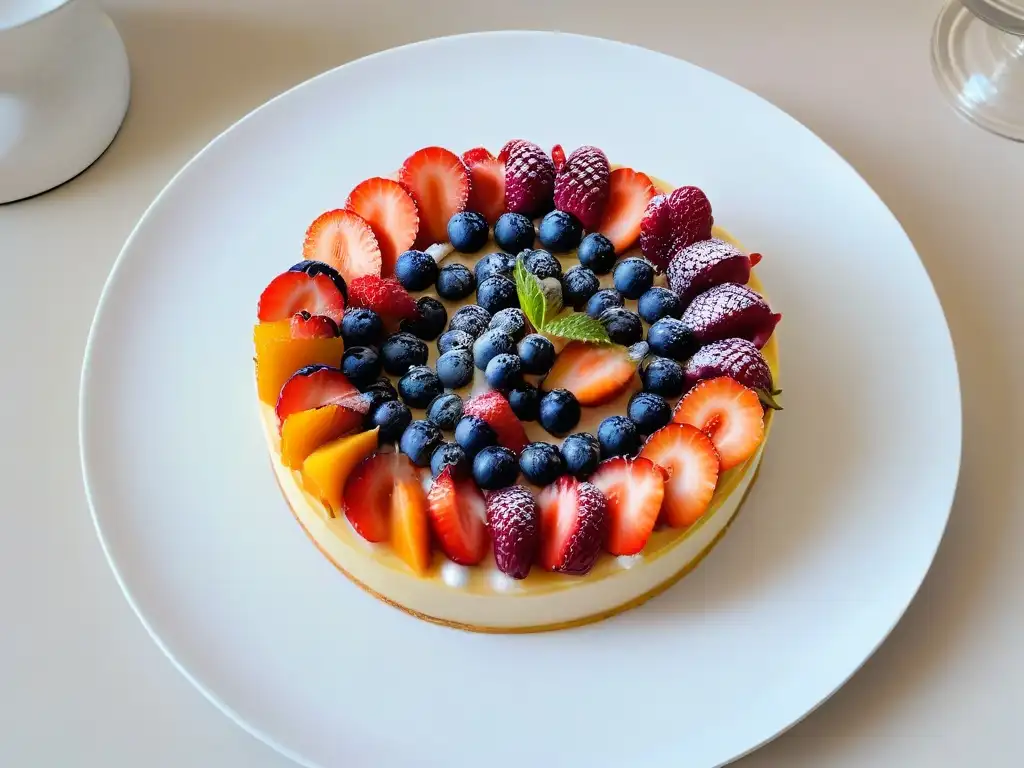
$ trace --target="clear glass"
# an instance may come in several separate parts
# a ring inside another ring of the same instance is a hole
[[[949,0],[941,12],[935,26],[932,43],[932,64],[939,85],[956,110],[967,119],[1000,136],[1024,142],[1024,0]]]

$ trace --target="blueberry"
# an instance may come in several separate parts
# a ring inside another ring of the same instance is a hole
[[[380,428],[378,439],[380,444],[393,443],[399,439],[412,420],[411,412],[407,405],[397,400],[389,400],[379,405],[374,412],[372,420],[373,426]]]
[[[532,247],[535,235],[533,222],[523,214],[507,212],[501,215],[495,224],[494,231],[494,238],[499,247],[511,253],[517,253],[525,249]]]
[[[402,399],[412,408],[426,408],[432,400],[443,392],[444,387],[438,375],[433,368],[424,365],[411,367],[408,371],[398,382],[398,392]]]
[[[643,325],[639,316],[635,313],[622,307],[613,307],[608,309],[600,315],[599,320],[605,328],[612,342],[627,346],[634,344],[643,339]]]
[[[640,446],[639,434],[636,425],[626,417],[617,415],[605,418],[598,427],[597,435],[600,446],[601,458],[605,459],[617,456],[632,455],[637,452]]]
[[[479,305],[467,305],[456,311],[449,322],[449,330],[461,330],[466,332],[475,339],[486,330],[491,318],[491,313]]]
[[[485,370],[485,377],[488,385],[497,390],[507,390],[520,381],[522,365],[519,356],[509,353],[495,355],[487,364]]]
[[[539,375],[546,374],[553,365],[555,358],[555,349],[551,341],[539,334],[531,334],[522,339],[518,346],[518,353],[522,362],[523,373]]]
[[[403,320],[400,325],[400,330],[411,333],[424,340],[432,340],[437,338],[443,330],[448,320],[447,312],[443,304],[435,298],[428,296],[417,299],[417,318]]]
[[[348,294],[347,285],[344,279],[338,271],[324,262],[311,260],[304,260],[290,267],[288,271],[297,272],[304,272],[312,277],[318,274],[323,274],[329,277],[342,294],[346,302],[348,301]]]
[[[438,267],[432,256],[422,251],[409,250],[399,256],[395,265],[395,275],[401,285],[409,291],[422,291],[434,284],[438,275]]]
[[[463,410],[463,400],[455,393],[443,393],[432,400],[427,409],[427,418],[444,431],[452,431],[462,416]]]
[[[648,392],[638,392],[631,397],[627,407],[627,416],[634,423],[641,434],[649,435],[667,425],[672,418],[671,408],[662,396]]]
[[[468,459],[464,451],[458,444],[451,442],[442,442],[433,452],[430,461],[432,476],[436,478],[443,471],[446,466],[450,466],[453,478],[464,477],[468,473],[469,465]]]
[[[382,376],[367,386],[363,388],[363,392],[368,393],[375,391],[379,391],[387,397],[385,399],[391,400],[398,399],[398,393],[390,379]]]
[[[446,265],[440,269],[436,283],[436,289],[439,296],[445,300],[454,301],[462,300],[472,294],[476,287],[476,279],[472,271],[462,264],[453,263]]]
[[[488,363],[498,355],[512,353],[515,348],[515,343],[511,335],[501,330],[489,330],[480,336],[473,345],[473,354],[474,364],[481,370],[486,370]]]
[[[575,396],[569,391],[565,389],[556,389],[545,394],[542,398],[539,405],[539,421],[546,431],[555,436],[565,435],[578,425],[581,415],[581,408]]]
[[[565,272],[561,280],[563,301],[567,305],[571,305],[574,309],[581,310],[592,296],[601,288],[598,278],[594,272],[588,268],[581,265],[575,265]]]
[[[519,303],[515,283],[510,279],[499,276],[493,276],[485,279],[477,288],[477,300],[479,305],[492,314],[506,308],[513,307],[518,307]]]
[[[580,246],[583,228],[578,219],[570,213],[554,210],[544,216],[538,228],[538,237],[542,245],[554,253],[566,253]]]
[[[463,416],[456,426],[454,435],[457,443],[469,458],[475,457],[479,451],[486,447],[495,445],[497,441],[497,436],[495,432],[488,424],[478,417],[474,416]]]
[[[683,371],[681,365],[674,360],[663,357],[654,357],[646,366],[642,367],[640,372],[643,385],[645,391],[667,398],[675,398],[682,394],[684,383]]]
[[[453,349],[471,349],[475,338],[465,331],[459,330],[449,330],[442,334],[437,341],[437,348],[440,355]]]
[[[340,331],[346,348],[357,346],[378,346],[384,337],[384,326],[380,317],[374,310],[367,308],[346,309],[342,318]]]
[[[601,289],[591,296],[586,305],[586,313],[594,319],[599,319],[602,314],[610,308],[623,307],[624,303],[623,297],[615,289]]]
[[[536,442],[528,445],[522,450],[519,459],[519,467],[524,477],[531,482],[540,486],[548,485],[566,472],[566,463],[558,449],[553,445],[543,442]]]
[[[484,490],[496,490],[513,484],[518,476],[518,467],[515,454],[507,448],[500,446],[493,445],[484,448],[474,457],[472,465],[473,477],[478,487]]]
[[[476,281],[478,283],[482,282],[489,277],[496,275],[511,278],[513,277],[515,261],[514,257],[508,253],[499,251],[489,254],[478,261],[474,269]]]
[[[455,250],[464,253],[471,253],[479,250],[485,245],[489,237],[487,220],[480,213],[469,211],[457,213],[449,220],[447,227],[448,238]]]
[[[525,268],[529,272],[533,274],[539,279],[550,277],[561,279],[562,275],[562,268],[560,263],[557,258],[547,251],[542,249],[538,249],[528,251],[522,256]]]
[[[580,479],[584,479],[590,476],[596,469],[600,461],[600,444],[596,437],[591,434],[583,432],[570,435],[564,439],[561,449],[567,472]]]
[[[341,362],[341,369],[350,382],[358,388],[362,389],[376,380],[381,372],[381,361],[377,352],[373,348],[362,346],[358,346],[345,349]]]
[[[623,260],[615,268],[613,274],[613,282],[616,289],[627,299],[637,299],[652,287],[654,278],[654,267],[644,259],[635,257]]]
[[[658,286],[651,288],[640,297],[638,303],[638,313],[645,322],[652,324],[664,317],[678,318],[681,314],[682,306],[678,295],[669,289]]]
[[[363,421],[366,429],[373,429],[373,418],[376,411],[382,404],[394,400],[387,393],[379,389],[368,389],[360,395],[360,399],[365,403],[367,409]]]
[[[416,466],[423,467],[430,465],[433,452],[442,441],[441,431],[431,422],[424,420],[418,420],[410,423],[403,433],[400,440],[400,451],[406,455]]]
[[[413,366],[425,364],[428,358],[428,352],[427,345],[421,340],[409,333],[402,332],[388,338],[381,347],[380,356],[382,360],[384,370],[391,375],[403,375]]]
[[[652,353],[679,361],[687,359],[697,350],[699,346],[691,329],[680,320],[672,317],[665,317],[654,323],[648,330],[647,339]]]
[[[466,386],[472,381],[474,373],[473,368],[473,356],[471,350],[458,348],[450,350],[441,355],[437,360],[436,365],[437,374],[444,387],[451,389],[456,389]]]
[[[533,421],[537,419],[539,410],[540,392],[536,387],[520,380],[508,393],[508,400],[515,415],[520,421]]]
[[[606,236],[595,232],[584,237],[577,250],[577,257],[582,265],[589,268],[599,275],[606,274],[612,269],[616,260],[616,255],[614,246]]]
[[[501,330],[512,336],[515,341],[519,340],[525,335],[527,324],[527,320],[524,312],[519,307],[511,307],[497,311],[490,321],[488,328],[492,330]]]

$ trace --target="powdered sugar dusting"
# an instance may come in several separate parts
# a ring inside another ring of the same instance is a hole
[[[437,243],[428,247],[425,252],[433,258],[435,262],[439,264],[448,256],[454,252],[454,246],[449,242],[445,242],[443,243]]]
[[[700,342],[707,343],[728,338],[744,338],[750,340],[759,348],[767,342],[780,316],[774,315],[764,298],[747,286],[734,283],[724,283],[708,290],[694,298],[681,317],[683,324],[689,327]]]
[[[441,578],[444,583],[450,587],[455,588],[463,588],[467,586],[470,574],[469,569],[465,566],[460,565],[449,560],[445,560],[441,567],[440,572]]]

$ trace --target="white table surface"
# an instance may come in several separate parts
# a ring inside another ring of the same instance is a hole
[[[756,91],[803,121],[852,162],[895,212],[919,250],[948,314],[961,368],[965,426],[963,470],[953,516],[934,568],[905,618],[879,652],[833,699],[782,738],[739,763],[745,767],[1019,766],[1020,713],[1024,704],[1024,520],[1024,495],[1012,475],[1024,462],[1024,301],[1024,147],[991,136],[959,120],[941,99],[931,77],[927,50],[939,0],[717,0],[632,0],[603,9],[589,0],[506,2],[435,0],[432,11],[410,0],[112,0],[106,4],[125,38],[134,76],[132,105],[122,132],[104,158],[73,182],[35,199],[0,207],[1,401],[6,411],[0,481],[4,494],[0,554],[0,766],[210,766],[268,768],[290,764],[221,716],[163,657],[123,599],[100,551],[82,494],[76,434],[78,379],[87,330],[105,277],[131,227],[174,172],[210,139],[261,102],[310,76],[364,54],[423,38],[481,29],[550,28],[619,38],[689,59]]]

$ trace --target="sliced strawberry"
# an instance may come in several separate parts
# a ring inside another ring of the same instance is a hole
[[[585,146],[576,149],[568,156],[563,167],[555,179],[554,192],[554,201],[556,209],[573,214],[588,231],[594,229],[599,225],[608,199],[609,189],[610,165],[604,152],[597,147]]]
[[[351,191],[345,205],[346,209],[353,211],[367,222],[376,238],[381,254],[381,276],[388,277],[392,275],[398,256],[413,247],[419,228],[419,214],[414,200],[397,181],[375,176],[362,182]]]
[[[604,548],[612,555],[635,555],[643,549],[657,522],[664,498],[667,475],[665,470],[646,458],[631,459],[624,457],[617,457],[602,462],[589,480],[603,492],[607,500],[608,530]]]
[[[540,563],[544,569],[582,576],[589,572],[599,557],[607,526],[606,500],[604,494],[594,485],[588,482],[581,482],[570,476],[565,476],[542,490],[536,501],[540,510],[541,534]]]
[[[656,193],[653,183],[647,175],[628,168],[617,168],[611,172],[609,179],[609,196],[597,231],[605,235],[613,244],[617,254],[621,254],[635,245],[640,235],[641,223],[648,204]]]
[[[471,181],[467,209],[481,213],[492,224],[505,212],[505,175],[504,164],[493,157],[487,149],[478,147],[464,153],[461,158],[469,170]]]
[[[677,407],[673,417],[674,422],[693,425],[709,436],[719,454],[722,472],[742,463],[752,456],[764,439],[763,409],[757,393],[729,377],[723,376],[698,382],[681,401]]]
[[[362,275],[380,275],[382,262],[379,244],[369,224],[361,217],[352,211],[337,209],[325,212],[311,223],[307,231],[303,247],[304,258],[325,263],[337,270],[347,283]]]
[[[486,504],[482,493],[471,478],[453,479],[451,466],[446,466],[433,482],[428,495],[428,510],[432,528],[442,549],[451,560],[462,565],[477,565],[487,553],[489,541],[486,525]]]
[[[416,248],[424,249],[436,243],[447,242],[447,224],[454,214],[465,209],[470,190],[470,179],[468,170],[459,157],[448,150],[440,147],[428,147],[418,151],[405,160],[400,172],[400,183],[411,194],[419,209],[420,226],[416,241]]]
[[[339,369],[325,365],[309,365],[295,372],[285,383],[281,390],[276,406],[276,412],[279,422],[283,422],[290,414],[327,405],[337,405],[363,412],[368,408],[362,399],[358,390]]]
[[[668,525],[674,527],[686,527],[696,522],[706,512],[714,494],[719,475],[719,457],[710,439],[696,428],[690,425],[671,423],[650,436],[640,452],[639,457],[648,459],[667,471],[669,478],[666,484],[661,516]]]
[[[564,149],[559,143],[553,146],[551,152],[551,156],[555,169],[556,173],[560,172],[566,162],[566,155]]]
[[[521,421],[517,418],[508,401],[499,391],[489,391],[471,398],[465,403],[463,411],[464,416],[475,416],[482,419],[496,432],[499,444],[517,453],[521,452],[528,442],[525,430]]]
[[[307,273],[289,271],[276,276],[264,290],[260,297],[258,305],[258,319],[262,322],[270,322],[292,318],[296,313],[307,312],[311,315],[325,316],[338,323],[344,313],[345,301],[343,294],[328,275],[322,274],[311,275]]]
[[[396,279],[365,276],[352,281],[349,288],[352,307],[365,307],[373,310],[386,320],[396,321],[407,319],[412,320],[418,316],[418,309],[415,301]]]
[[[384,542],[391,538],[391,502],[399,460],[405,456],[398,453],[377,453],[363,460],[348,477],[344,489],[345,516],[359,535],[371,542]]]
[[[332,338],[340,333],[337,323],[330,318],[321,315],[313,316],[307,311],[302,311],[292,316],[290,327],[292,339]]]
[[[618,345],[571,341],[562,350],[544,381],[544,390],[566,389],[573,393],[582,406],[594,406],[609,402],[628,388],[636,376],[638,363],[647,350],[646,343],[628,348]]]

